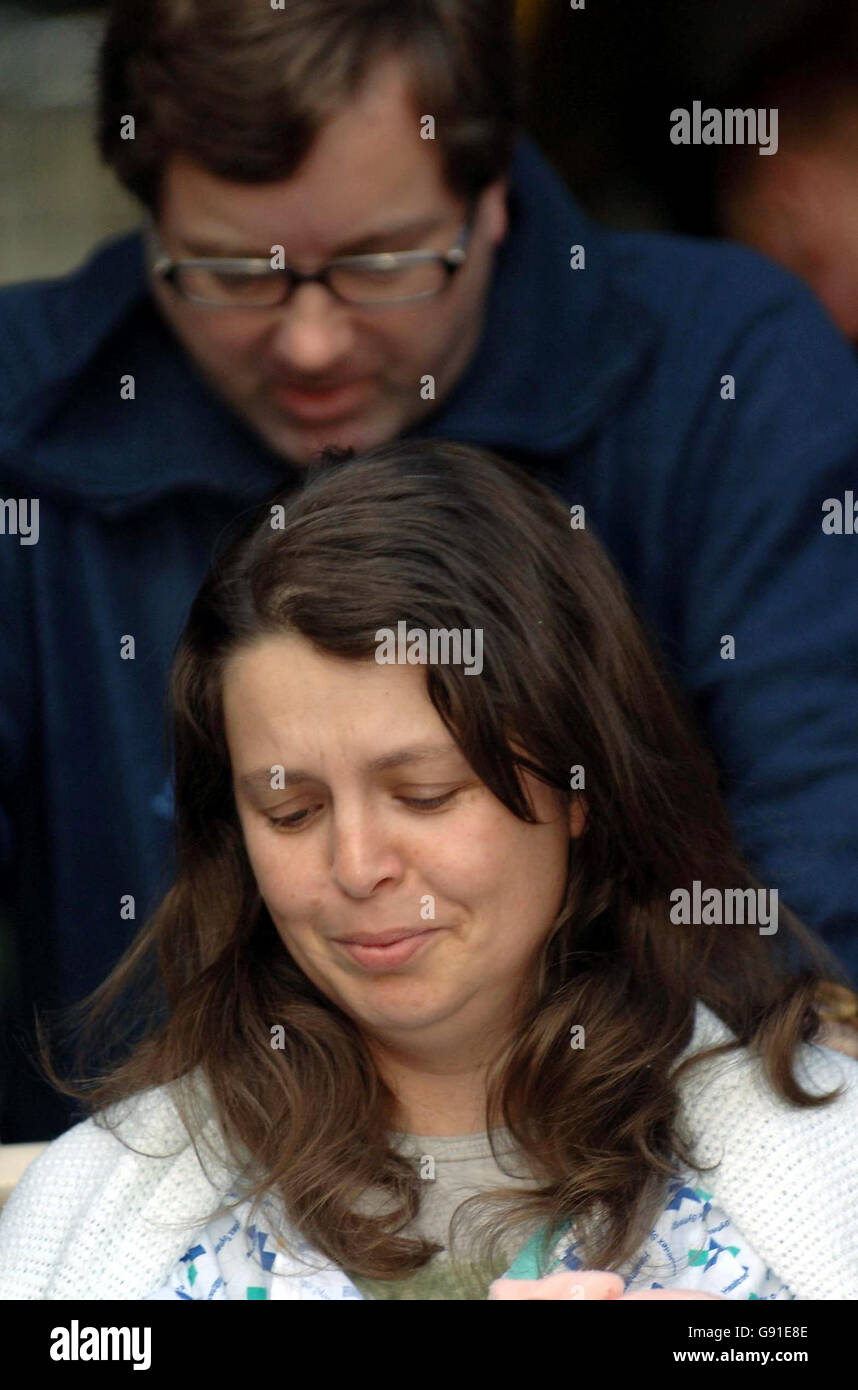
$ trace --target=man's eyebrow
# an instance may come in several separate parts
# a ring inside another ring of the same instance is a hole
[[[344,245],[331,254],[330,260],[346,255],[371,251],[376,244],[388,242],[407,235],[416,242],[444,225],[448,220],[446,215],[413,219],[368,233]],[[186,254],[196,257],[221,257],[271,259],[271,246],[248,251],[246,244],[230,246],[203,238],[178,238]]]
[[[377,244],[407,236],[416,242],[444,226],[450,218],[446,214],[442,216],[434,216],[412,219],[363,235],[340,248],[334,255],[358,254],[362,251],[369,250]]]
[[[438,759],[461,753],[454,743],[438,744],[423,744],[407,746],[375,758],[365,765],[365,772],[372,773],[389,770],[399,766]],[[238,777],[239,785],[249,793],[262,793],[272,790],[280,790],[296,784],[319,780],[315,775],[302,769],[285,769],[281,772],[275,763]],[[276,787],[271,787],[275,778],[271,768],[277,768]]]

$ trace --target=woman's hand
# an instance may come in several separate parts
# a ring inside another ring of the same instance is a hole
[[[517,1280],[501,1278],[493,1282],[489,1289],[488,1299],[535,1300],[573,1299],[587,1301],[673,1300],[677,1299],[704,1300],[715,1299],[721,1302],[721,1296],[692,1289],[657,1289],[623,1294],[624,1281],[618,1274],[602,1271],[581,1270],[574,1272],[565,1271],[534,1280]]]

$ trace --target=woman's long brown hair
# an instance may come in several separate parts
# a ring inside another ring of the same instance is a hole
[[[105,983],[73,1011],[80,1038],[75,1083],[57,1077],[42,1036],[42,1060],[54,1083],[95,1111],[169,1081],[194,1143],[206,1113],[217,1116],[244,1197],[279,1196],[289,1227],[342,1268],[370,1278],[400,1278],[424,1264],[439,1247],[403,1231],[419,1210],[422,1182],[413,1163],[392,1146],[396,1099],[378,1072],[358,1025],[315,987],[291,959],[260,898],[246,855],[234,801],[221,704],[222,665],[237,649],[267,633],[299,632],[323,651],[356,660],[373,659],[379,628],[483,629],[485,666],[479,678],[452,664],[427,667],[429,697],[478,776],[514,815],[534,821],[519,778],[523,767],[569,798],[571,766],[584,768],[587,826],[571,847],[566,900],[522,988],[520,1015],[487,1080],[486,1126],[507,1125],[535,1173],[533,1188],[470,1199],[492,1216],[481,1228],[490,1259],[511,1230],[540,1219],[552,1229],[574,1220],[588,1266],[615,1267],[634,1254],[656,1212],[669,1177],[695,1160],[678,1133],[678,1076],[721,1046],[675,1064],[691,1040],[697,999],[709,1006],[736,1035],[735,1045],[759,1054],[773,1090],[797,1107],[824,1104],[834,1097],[805,1093],[792,1071],[797,1047],[819,1032],[814,990],[821,974],[839,975],[835,960],[783,906],[776,935],[761,936],[756,925],[678,925],[670,920],[670,894],[677,888],[757,889],[735,846],[714,767],[600,544],[588,529],[572,530],[565,505],[513,463],[465,445],[415,440],[390,443],[356,459],[329,451],[299,489],[267,503],[215,566],[194,603],[174,664],[171,687],[177,817],[177,874],[164,900]],[[360,1214],[361,1198],[377,1189],[384,1209]],[[570,1048],[571,1026],[583,1026],[586,1047]],[[272,1026],[281,1024],[283,1046],[271,1047]]]

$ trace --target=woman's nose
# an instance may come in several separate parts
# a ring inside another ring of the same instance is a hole
[[[400,882],[403,872],[402,854],[380,821],[365,814],[351,816],[347,822],[332,817],[331,869],[334,880],[341,889],[350,896],[359,898],[368,897],[385,881]]]

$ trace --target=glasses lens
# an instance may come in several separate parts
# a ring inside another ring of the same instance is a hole
[[[217,269],[194,266],[177,267],[178,287],[181,293],[192,299],[218,305],[241,307],[274,306],[282,300],[284,293],[284,283],[282,275],[268,270],[258,273],[233,270],[227,267]]]
[[[382,269],[336,266],[329,271],[329,282],[333,290],[344,298],[355,303],[378,303],[431,295],[439,292],[446,285],[447,275],[442,262],[434,260],[393,268]]]

